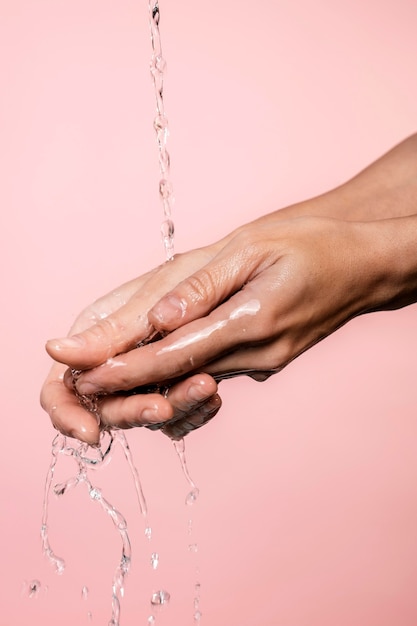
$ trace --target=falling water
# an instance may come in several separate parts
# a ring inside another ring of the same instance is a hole
[[[101,447],[91,448],[86,444],[79,442],[69,442],[65,436],[59,434],[53,439],[51,460],[45,483],[41,533],[43,552],[57,573],[62,574],[65,568],[65,561],[55,554],[50,544],[49,535],[49,502],[51,490],[59,497],[81,484],[87,488],[90,498],[99,505],[112,520],[121,540],[121,556],[113,574],[112,587],[112,613],[109,626],[120,626],[120,606],[124,593],[125,578],[129,572],[131,564],[131,546],[125,518],[102,494],[100,489],[93,485],[89,476],[89,468],[101,468],[110,461],[116,444],[121,447],[131,472],[140,509],[145,521],[145,536],[150,541],[152,537],[152,529],[147,522],[147,506],[137,469],[134,463],[129,445],[124,433],[116,430],[102,436]],[[163,56],[159,26],[160,20],[159,0],[149,0],[149,17],[152,51],[150,67],[154,87],[156,106],[156,113],[153,124],[156,135],[160,176],[159,187],[159,195],[163,208],[163,221],[161,225],[162,238],[167,262],[172,260],[174,255],[174,224],[172,218],[172,209],[174,201],[173,188],[170,178],[170,156],[167,149],[167,142],[169,133],[168,120],[165,114],[163,87],[166,64]],[[191,488],[186,498],[186,505],[191,506],[198,499],[199,491],[189,474],[185,458],[184,440],[174,443],[184,475]],[[76,463],[76,473],[60,484],[53,484],[55,469],[60,455],[71,457]],[[97,396],[80,396],[73,387],[81,405],[100,419]],[[168,591],[161,589],[151,594],[150,607],[159,608],[169,604],[170,596]],[[201,616],[199,608],[200,582],[195,584],[194,607],[194,621],[199,623]],[[37,596],[41,583],[34,579],[29,585],[28,592],[31,598]],[[152,569],[157,569],[159,564],[159,553],[152,552],[150,561]],[[153,626],[156,622],[155,615],[150,615],[147,620],[148,626]],[[189,551],[195,553],[199,550],[196,543],[189,543]],[[81,593],[83,599],[87,601],[89,590],[85,585]],[[74,383],[81,372],[73,370]],[[188,532],[192,534],[192,519],[190,519]],[[104,440],[108,436],[110,441],[106,447]],[[88,611],[88,619],[92,620],[92,614]]]
[[[157,140],[160,176],[159,187],[159,195],[162,202],[164,218],[161,227],[161,232],[167,261],[174,257],[174,224],[172,218],[172,209],[174,201],[173,186],[170,180],[170,156],[167,150],[167,141],[169,133],[168,120],[165,114],[164,99],[164,75],[166,67],[166,63],[162,53],[161,37],[159,28],[160,18],[159,0],[149,0],[149,15],[152,50],[152,54],[150,66],[151,74],[154,86],[156,106],[156,116],[153,123]]]

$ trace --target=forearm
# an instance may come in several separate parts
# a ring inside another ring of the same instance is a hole
[[[330,217],[352,221],[369,221],[417,214],[417,134],[414,134],[391,150],[346,183],[330,191],[312,199],[285,208],[280,211],[280,216],[286,219],[299,216],[305,216]]]

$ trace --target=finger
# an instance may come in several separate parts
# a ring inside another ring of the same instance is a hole
[[[261,320],[257,320],[257,315],[261,309],[261,303],[256,297],[252,297],[252,290],[248,288],[238,293],[201,320],[196,320],[173,332],[160,340],[116,357],[96,368],[82,373],[76,383],[78,393],[87,395],[104,392],[111,393],[153,383],[169,381],[181,378],[190,372],[205,368],[206,364],[245,343],[264,339],[267,330]]]
[[[163,395],[156,393],[150,393],[148,394],[138,394],[127,396],[116,396],[106,397],[101,400],[99,404],[99,409],[102,427],[126,429],[163,423],[173,418],[173,409],[169,401]]]
[[[96,366],[117,354],[128,351],[152,335],[154,331],[148,319],[148,311],[160,298],[176,284],[197,267],[205,264],[210,255],[204,248],[185,255],[177,255],[174,260],[161,266],[101,299],[92,306],[92,315],[90,307],[81,317],[81,321],[75,324],[73,331],[69,337],[48,340],[45,348],[52,358],[75,369],[88,369]],[[118,301],[123,303],[117,306]]]
[[[217,390],[217,383],[209,376],[202,373],[174,385],[165,396],[158,393],[137,393],[126,396],[117,395],[103,398],[99,407],[102,426],[113,428],[129,428],[145,426],[160,430],[165,422],[178,420],[191,413],[198,410],[201,405],[215,394]]]
[[[81,406],[73,391],[66,388],[63,383],[63,374],[65,367],[55,364],[51,369],[50,373],[42,388],[40,401],[43,408],[49,415],[53,425],[58,430],[63,434],[77,439],[91,445],[95,445],[99,443],[99,426],[96,417]]]
[[[171,331],[191,321],[206,315],[236,292],[255,275],[263,259],[263,254],[243,240],[242,236],[237,236],[206,265],[180,283],[153,306],[149,313],[148,318],[153,327],[162,332]]]
[[[162,428],[162,432],[173,440],[179,440],[181,439],[191,432],[207,424],[219,411],[222,403],[219,395],[216,394],[209,399],[194,410],[193,414],[175,421],[170,421]]]
[[[212,377],[204,373],[199,373],[183,380],[170,387],[166,396],[173,408],[173,420],[179,420],[195,414],[204,403],[217,394],[217,383]]]
[[[128,283],[121,288],[99,299],[84,311],[75,322],[68,337],[47,340],[46,349],[49,355],[55,360],[66,364],[75,369],[83,369],[97,365],[113,355],[128,349],[150,333],[150,326],[146,314],[146,302],[144,311],[137,310],[134,296],[139,289],[143,288],[152,273],[148,273],[145,280],[135,280]]]

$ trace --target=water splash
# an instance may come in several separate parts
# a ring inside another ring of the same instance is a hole
[[[113,451],[116,444],[120,445],[127,460],[133,479],[136,494],[142,514],[146,516],[147,508],[137,469],[134,464],[130,449],[123,433],[119,431],[113,431],[107,434],[102,434],[102,441],[104,452],[95,450],[90,457],[88,445],[80,442],[69,443],[65,436],[58,434],[53,441],[52,450],[52,457],[45,484],[45,488],[41,534],[44,553],[57,572],[62,573],[65,567],[63,559],[57,557],[51,548],[48,533],[49,498],[51,490],[57,495],[61,497],[70,489],[82,484],[86,486],[91,500],[99,505],[110,518],[119,534],[122,546],[120,560],[113,574],[111,603],[112,609],[110,626],[120,626],[120,604],[124,594],[125,579],[130,570],[131,560],[131,546],[125,518],[103,495],[100,489],[91,482],[88,472],[89,468],[97,469],[111,460]],[[64,482],[52,486],[56,465],[60,454],[70,457],[75,461],[77,472]],[[82,593],[84,598],[88,596],[88,587],[83,587]],[[105,445],[105,437],[109,437],[109,444]]]

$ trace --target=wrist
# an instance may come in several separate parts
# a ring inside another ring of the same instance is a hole
[[[365,270],[368,280],[368,293],[366,297],[366,311],[387,310],[397,309],[417,301],[417,214],[412,216],[395,218],[364,223],[361,226],[365,234]]]

